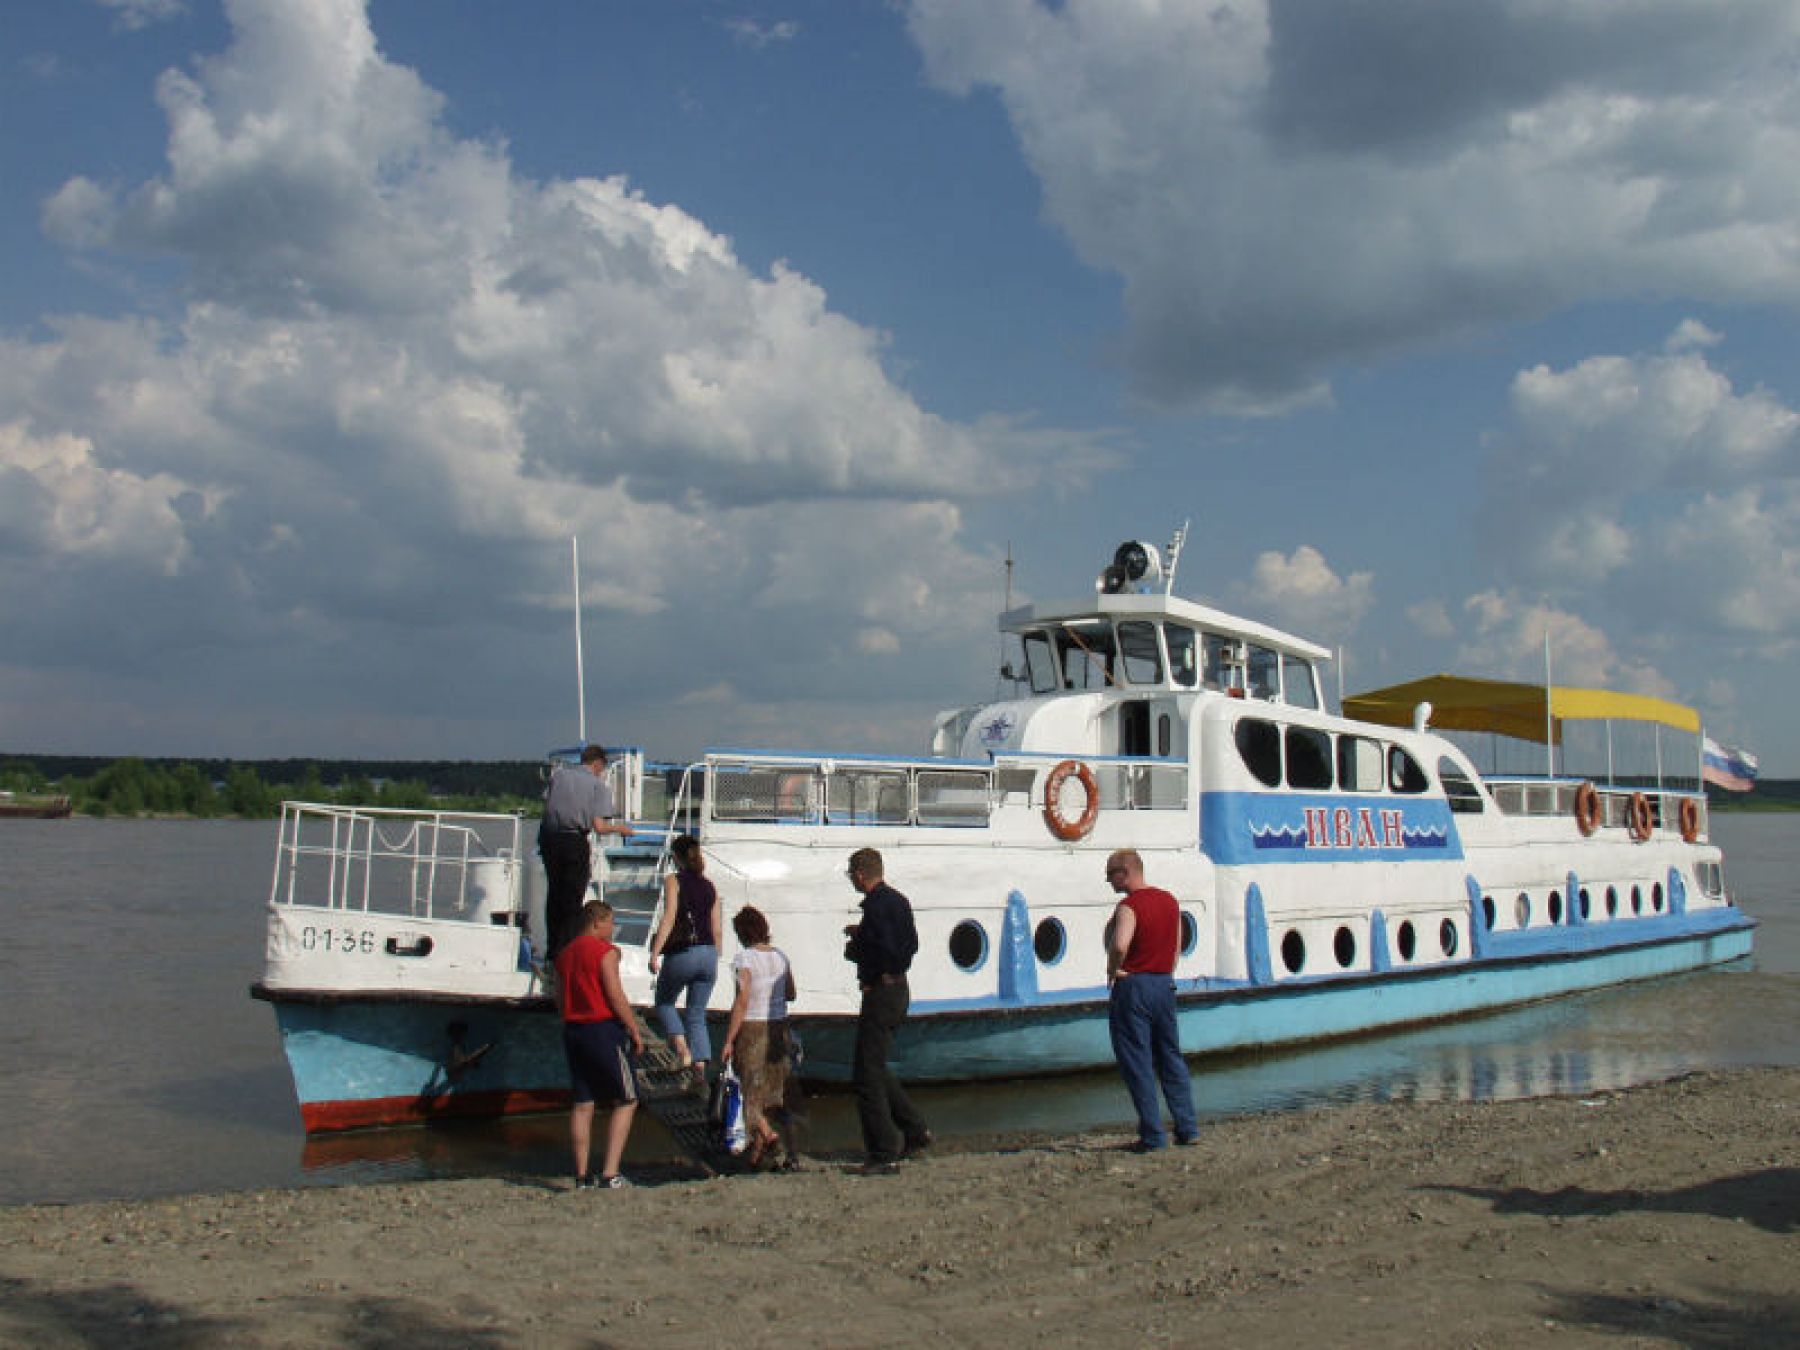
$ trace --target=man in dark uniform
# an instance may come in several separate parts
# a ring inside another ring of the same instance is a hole
[[[564,946],[577,935],[578,917],[586,900],[592,872],[589,832],[630,837],[631,826],[609,822],[615,811],[614,796],[604,778],[608,761],[604,750],[596,745],[583,748],[578,766],[560,766],[554,770],[546,795],[537,844],[546,871],[546,962],[553,962]]]
[[[861,1171],[869,1176],[897,1172],[899,1159],[929,1147],[934,1136],[887,1064],[893,1036],[906,1017],[910,999],[906,973],[919,946],[912,911],[906,897],[885,883],[883,861],[878,851],[868,848],[856,851],[849,860],[848,877],[861,896],[862,921],[846,927],[846,959],[854,961],[862,994],[853,1064],[853,1078],[866,1155]]]

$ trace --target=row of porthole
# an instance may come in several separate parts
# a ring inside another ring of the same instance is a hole
[[[1532,897],[1526,892],[1520,892],[1514,902],[1514,923],[1517,930],[1530,927],[1533,920]],[[1547,898],[1546,909],[1549,926],[1556,926],[1564,923],[1564,905],[1561,891],[1551,890]],[[1622,906],[1618,887],[1609,885],[1604,892],[1604,910],[1608,918],[1617,917]],[[1485,926],[1491,932],[1497,921],[1497,905],[1491,894],[1482,897],[1482,909]],[[1630,887],[1629,908],[1632,915],[1642,915],[1646,901],[1641,886],[1635,884]],[[1581,887],[1577,893],[1577,907],[1584,921],[1592,916],[1593,906],[1589,888]],[[1662,914],[1665,901],[1662,883],[1654,883],[1651,888],[1649,902],[1650,912]]]
[[[1290,929],[1283,936],[1279,949],[1284,970],[1291,975],[1300,974],[1305,968],[1307,957],[1305,939],[1298,930]],[[1333,956],[1339,969],[1349,969],[1357,959],[1356,934],[1348,926],[1340,926],[1334,931],[1332,945]],[[1396,929],[1396,951],[1403,962],[1412,962],[1418,954],[1418,935],[1412,920],[1403,920]],[[1447,958],[1455,956],[1460,948],[1460,934],[1455,922],[1447,917],[1438,926],[1438,944],[1441,954]]]
[[[987,931],[978,920],[962,920],[953,929],[947,942],[950,959],[959,969],[969,973],[978,970],[986,963],[990,947]],[[1033,948],[1038,961],[1045,966],[1055,966],[1067,953],[1067,931],[1060,920],[1050,917],[1040,921],[1034,930]],[[1184,911],[1180,916],[1179,956],[1186,957],[1192,954],[1198,943],[1198,926],[1192,915]]]

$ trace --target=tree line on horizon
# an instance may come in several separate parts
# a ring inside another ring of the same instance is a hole
[[[68,796],[76,813],[93,816],[164,816],[274,818],[285,799],[350,806],[481,811],[535,811],[541,802],[542,786],[538,762],[277,760],[255,761],[36,756],[0,759],[0,789],[24,795]]]

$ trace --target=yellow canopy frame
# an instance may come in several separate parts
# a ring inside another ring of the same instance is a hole
[[[1343,702],[1344,716],[1390,726],[1411,726],[1415,707],[1421,702],[1432,703],[1431,725],[1437,728],[1496,733],[1542,744],[1553,721],[1556,740],[1561,743],[1563,720],[1622,720],[1658,723],[1698,735],[1702,726],[1697,712],[1683,705],[1654,697],[1593,689],[1523,684],[1440,674],[1346,697]]]

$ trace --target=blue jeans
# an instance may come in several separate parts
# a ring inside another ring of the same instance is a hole
[[[654,1013],[665,1037],[685,1035],[691,1057],[697,1061],[711,1061],[712,1055],[706,1020],[706,1008],[717,979],[718,953],[716,946],[708,944],[694,946],[663,958],[657,978],[654,997]],[[685,990],[684,1012],[678,1014],[675,1005]]]
[[[1157,1094],[1158,1082],[1173,1119],[1177,1138],[1186,1142],[1198,1136],[1197,1117],[1189,1071],[1179,1049],[1173,980],[1167,975],[1122,975],[1113,983],[1109,1003],[1109,1026],[1114,1053],[1138,1118],[1139,1140],[1148,1147],[1159,1148],[1167,1144]]]

